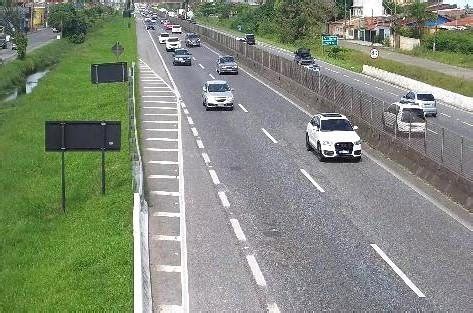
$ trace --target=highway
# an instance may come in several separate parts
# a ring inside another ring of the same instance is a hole
[[[173,66],[171,56],[157,40],[160,30],[146,31],[142,23],[137,23],[141,102],[141,136],[150,218],[151,273],[154,310],[201,311],[240,311],[299,312],[329,310],[349,311],[473,311],[471,294],[472,268],[471,216],[453,203],[411,178],[366,146],[362,163],[333,161],[321,163],[305,147],[304,134],[311,112],[304,112],[289,97],[243,70],[237,75],[218,76],[215,71],[215,62],[219,51],[207,45],[191,49],[193,56],[193,66]],[[202,104],[201,89],[204,82],[215,78],[226,79],[235,90],[235,111],[206,111]]]
[[[392,103],[399,100],[401,96],[407,94],[408,90],[379,80],[366,75],[347,70],[320,60],[316,59],[317,64],[319,64],[323,74],[349,85],[358,90],[360,90],[388,103]],[[439,113],[436,118],[428,118],[436,121],[439,125],[468,138],[473,138],[473,113],[454,107],[451,105],[438,101],[438,107]],[[263,42],[257,40],[257,46],[265,50],[293,61],[294,56],[292,52],[267,43]],[[210,28],[215,31],[235,37],[234,35],[212,27],[208,27],[204,25],[199,26]]]

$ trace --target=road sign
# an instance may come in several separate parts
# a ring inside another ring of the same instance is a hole
[[[123,53],[124,49],[120,44],[118,41],[112,46],[112,53],[116,56],[117,60],[119,56]]]
[[[370,51],[370,57],[373,59],[377,59],[379,55],[379,53],[378,49],[374,48],[373,47]]]
[[[93,84],[106,83],[123,82],[128,81],[128,77],[127,62],[118,62],[116,63],[109,63],[95,64],[91,64],[91,80]]]
[[[337,46],[338,44],[338,38],[337,36],[329,35],[322,35],[322,45],[325,46]]]

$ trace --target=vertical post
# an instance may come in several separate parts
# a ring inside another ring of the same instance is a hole
[[[107,134],[106,133],[106,124],[107,123],[103,122],[100,124],[102,125],[103,133],[103,143],[102,147],[101,164],[102,184],[101,185],[102,195],[105,195],[105,180],[106,182],[105,173],[105,150]]]
[[[445,131],[444,127],[442,127],[441,134],[441,162],[443,165],[444,159],[444,141],[445,137],[444,135]]]
[[[460,174],[463,174],[463,162],[464,146],[464,137],[462,136],[459,138],[461,139],[460,152]]]
[[[370,105],[370,121],[374,120],[373,119],[373,106],[374,98],[372,95]]]
[[[61,204],[63,212],[65,213],[66,207],[66,201],[65,196],[66,198],[65,189],[65,123],[61,123],[62,132],[61,145],[61,173],[62,193],[61,191],[62,197],[62,199]]]

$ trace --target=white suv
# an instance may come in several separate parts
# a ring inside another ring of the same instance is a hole
[[[354,131],[358,129],[358,126],[353,126],[345,116],[338,113],[322,113],[314,116],[308,124],[306,131],[306,146],[308,151],[315,149],[319,159],[321,162],[327,158],[346,157],[353,158],[357,161],[360,161],[362,152],[361,147],[361,140],[358,134]]]
[[[436,118],[437,114],[437,104],[435,98],[431,93],[425,92],[421,92],[409,91],[405,96],[400,99],[403,101],[408,102],[419,106],[424,112],[425,116],[430,115]]]
[[[165,43],[166,47],[166,51],[173,51],[176,49],[181,48],[181,44],[178,37],[169,37],[166,41]]]

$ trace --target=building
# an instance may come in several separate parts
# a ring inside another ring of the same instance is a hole
[[[385,11],[382,2],[382,0],[353,0],[353,5],[351,8],[351,12],[350,12],[352,17],[363,17],[380,16],[385,15]]]

